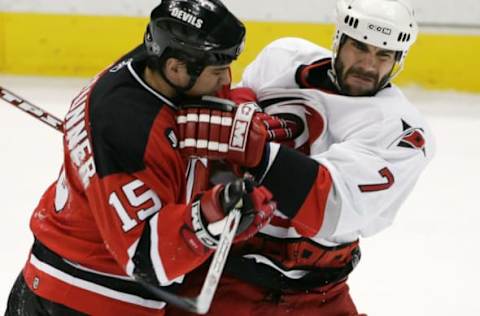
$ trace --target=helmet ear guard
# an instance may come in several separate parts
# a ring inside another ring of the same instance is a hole
[[[414,11],[407,0],[338,0],[336,12],[337,13],[336,28],[332,51],[332,64],[333,74],[336,81],[335,64],[339,50],[346,36],[350,37],[358,41],[380,48],[396,52],[395,63],[386,84],[397,75],[403,69],[403,65],[408,51],[417,38],[418,32],[418,27],[415,20]]]

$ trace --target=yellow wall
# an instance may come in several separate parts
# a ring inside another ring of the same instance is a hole
[[[119,57],[140,42],[147,22],[147,18],[102,16],[81,16],[46,14],[10,13],[0,13],[0,73],[75,76],[91,76]],[[480,92],[480,81],[477,76],[480,69],[480,36],[469,35],[421,34],[407,60],[405,69],[395,81],[400,84],[418,84],[426,88],[439,89],[451,89],[476,92]],[[299,36],[313,41],[323,46],[329,47],[334,29],[332,25],[321,24],[256,22],[250,21],[246,23],[248,30],[246,51],[234,65],[234,79],[238,80],[242,70],[266,43],[283,36]]]

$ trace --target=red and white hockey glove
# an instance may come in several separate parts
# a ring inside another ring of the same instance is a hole
[[[294,142],[293,139],[300,131],[298,124],[294,117],[288,114],[281,113],[277,115],[271,115],[264,113],[259,113],[258,115],[266,127],[268,132],[268,141],[271,141],[293,146]],[[225,98],[233,101],[238,104],[248,102],[257,102],[257,98],[255,93],[252,89],[245,87],[239,87],[223,92]]]
[[[264,113],[258,114],[266,127],[268,132],[268,141],[278,142],[293,148],[294,146],[294,139],[301,131],[298,122],[295,117],[289,114],[281,113],[277,115],[271,115]],[[257,98],[255,93],[252,89],[245,87],[240,87],[232,89],[225,89],[217,96],[231,100],[237,104],[249,102],[257,102]]]
[[[197,101],[182,105],[177,115],[177,123],[179,127],[179,148],[182,154],[187,157],[203,157],[211,159],[222,159],[243,167],[254,167],[260,164],[266,141],[274,141],[286,144],[291,141],[296,133],[296,127],[295,122],[272,116],[261,112],[255,102],[244,103],[237,106],[234,102],[216,97],[207,96]]]
[[[241,213],[241,218],[234,242],[243,241],[252,237],[270,221],[276,208],[276,204],[273,200],[272,194],[264,186],[258,186],[250,179],[238,179],[225,185],[221,184],[217,185],[195,198],[186,214],[185,224],[181,232],[183,237],[194,251],[200,254],[204,254],[211,249],[215,249],[219,241],[219,236],[223,230],[228,213],[234,209],[240,209]]]
[[[268,134],[268,141],[276,142],[287,146],[293,148],[294,146],[294,138],[299,134],[299,129],[296,121],[291,120],[287,117],[284,118],[279,116],[266,114],[267,113],[260,113],[256,115],[263,121],[261,122],[266,126]]]
[[[222,159],[244,167],[255,167],[260,163],[268,136],[268,131],[258,115],[259,107],[253,102],[245,103],[238,105],[229,100],[208,96],[204,96],[199,100],[182,105],[177,115],[177,122],[179,129],[179,149],[184,156],[204,157],[211,159]]]

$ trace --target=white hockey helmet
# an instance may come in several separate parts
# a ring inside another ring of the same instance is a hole
[[[337,5],[337,12],[336,31],[333,46],[332,68],[335,69],[335,62],[340,47],[342,43],[342,38],[346,35],[361,42],[381,48],[399,52],[396,62],[388,81],[398,74],[403,67],[404,60],[411,45],[415,42],[418,32],[418,27],[414,15],[414,11],[408,0],[338,0]]]

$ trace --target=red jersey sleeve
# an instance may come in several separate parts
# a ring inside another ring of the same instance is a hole
[[[176,150],[174,109],[166,105],[152,109],[151,104],[146,104],[144,109],[138,104],[133,114],[128,103],[116,101],[115,113],[109,109],[105,110],[100,107],[91,109],[91,137],[96,169],[95,174],[90,180],[85,192],[93,217],[107,249],[126,273],[160,285],[168,285],[196,267],[208,258],[208,254],[200,256],[192,251],[181,236],[180,231],[185,219],[185,212],[190,207],[186,204],[187,184],[187,163]]]

